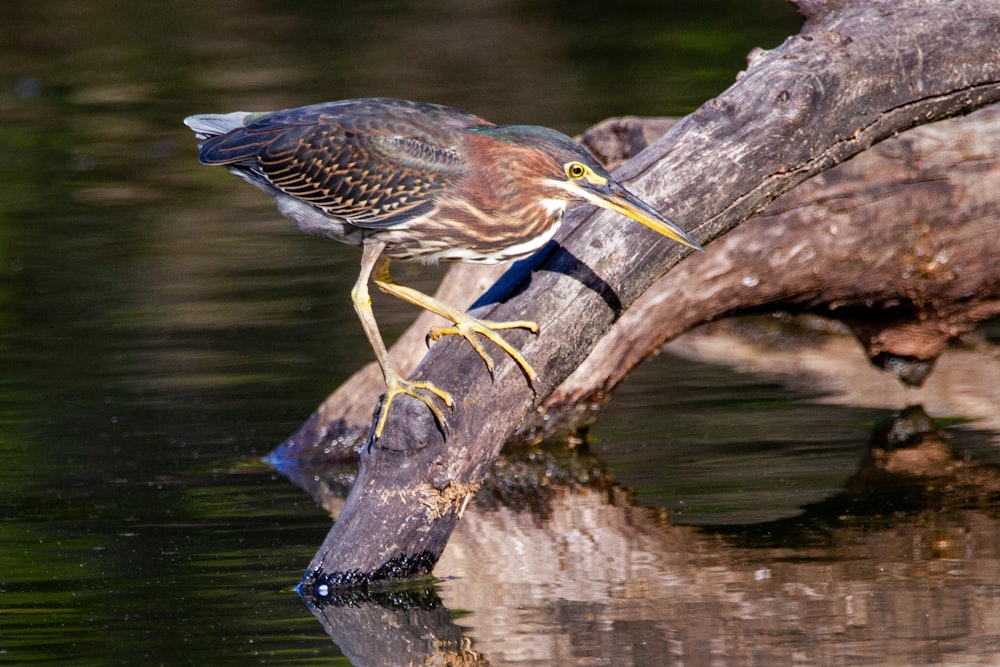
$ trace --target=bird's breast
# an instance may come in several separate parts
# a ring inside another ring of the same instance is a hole
[[[566,202],[537,204],[530,209],[512,214],[503,214],[478,208],[464,202],[454,205],[442,205],[435,215],[411,221],[402,226],[378,231],[378,239],[387,243],[385,254],[394,258],[432,263],[440,261],[454,261],[492,264],[523,258],[538,250],[553,238],[562,220]]]

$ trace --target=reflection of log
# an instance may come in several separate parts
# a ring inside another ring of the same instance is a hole
[[[429,583],[408,588],[367,594],[334,595],[326,602],[315,605],[307,599],[311,610],[354,667],[449,665],[457,667],[481,666],[488,664],[471,646],[456,623],[451,611],[444,607]]]
[[[421,582],[364,592],[338,592],[311,609],[343,652],[359,664],[599,664],[633,665],[664,664],[664,654],[686,664],[730,663],[736,646],[758,664],[854,664],[859,646],[865,646],[865,664],[908,664],[930,655],[947,664],[980,664],[995,644],[1000,596],[996,596],[1000,538],[996,498],[1000,487],[1000,468],[971,460],[956,451],[920,408],[911,407],[875,427],[860,468],[841,477],[842,490],[820,501],[778,513],[785,517],[753,525],[682,526],[658,508],[637,507],[625,491],[578,477],[572,484],[552,483],[552,468],[588,470],[597,462],[583,452],[543,449],[562,458],[541,461],[524,447],[509,453],[504,466],[522,471],[517,479],[549,480],[544,496],[529,489],[509,503],[495,493],[477,495],[437,565],[439,598]],[[798,459],[790,452],[784,460],[771,460],[773,474],[794,477]],[[440,599],[462,614],[458,628]],[[845,460],[858,452],[855,447],[844,447]],[[527,511],[523,495],[533,498]],[[712,493],[702,502],[717,503]]]
[[[733,87],[676,125],[664,138],[620,170],[618,176],[680,221],[702,220],[696,234],[702,242],[717,238],[794,186],[899,131],[1000,100],[1000,70],[994,57],[1000,8],[995,2],[969,0],[944,4],[931,0],[801,2],[797,5],[809,16],[801,34],[769,53],[756,53],[748,70]],[[491,380],[478,356],[459,340],[436,344],[414,375],[448,389],[457,399],[444,437],[423,404],[401,398],[390,415],[383,438],[363,451],[358,476],[343,512],[310,566],[304,584],[350,585],[426,572],[437,559],[468,499],[478,488],[485,470],[513,429],[574,371],[622,313],[680,260],[682,249],[614,216],[580,210],[569,218],[559,247],[510,270],[487,294],[478,313],[493,319],[535,319],[542,328],[537,338],[513,333],[511,338],[543,376],[531,394],[518,367],[503,359]],[[805,261],[806,255],[791,253],[792,261]],[[600,224],[581,224],[585,218],[597,218]]]
[[[478,499],[456,531],[435,572],[453,578],[440,587],[443,603],[468,612],[461,621],[474,645],[488,660],[548,664],[733,664],[735,655],[753,658],[736,664],[815,665],[989,664],[995,654],[1000,606],[997,583],[1000,569],[1000,526],[995,495],[1000,487],[1000,469],[977,464],[948,449],[942,434],[919,424],[921,415],[911,410],[887,425],[894,438],[873,440],[872,454],[839,494],[805,507],[797,516],[752,526],[699,528],[669,524],[660,510],[633,506],[624,494],[580,489],[555,494],[544,523],[525,512],[481,510]],[[913,429],[909,437],[899,438],[901,428]]]

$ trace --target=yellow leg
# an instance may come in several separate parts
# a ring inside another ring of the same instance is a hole
[[[494,361],[476,338],[477,334],[491,341],[509,354],[523,370],[532,382],[538,380],[538,375],[517,349],[512,346],[497,331],[505,329],[527,329],[537,334],[538,327],[535,322],[522,320],[501,322],[480,319],[461,311],[417,290],[397,284],[390,275],[388,258],[381,256],[377,258],[373,273],[373,280],[380,290],[438,315],[453,322],[453,326],[433,327],[428,334],[429,339],[436,340],[445,335],[459,335],[464,337],[485,362],[489,371],[493,373]]]
[[[444,426],[446,422],[445,416],[428,393],[435,395],[450,408],[454,403],[450,394],[429,382],[411,381],[404,379],[392,368],[386,347],[377,326],[368,289],[368,280],[374,268],[388,262],[383,258],[379,260],[385,244],[379,243],[371,243],[363,245],[363,254],[360,274],[352,292],[352,300],[356,311],[381,368],[387,389],[379,414],[375,429],[375,439],[380,438],[386,422],[393,399],[400,394],[405,394],[418,399],[428,406],[440,425]]]

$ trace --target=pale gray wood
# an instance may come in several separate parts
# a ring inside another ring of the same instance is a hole
[[[797,2],[807,20],[801,32],[773,51],[753,53],[748,69],[732,87],[671,128],[665,136],[618,171],[617,176],[676,221],[691,229],[703,244],[721,236],[797,184],[907,128],[970,111],[1000,99],[1000,4],[992,0],[966,0],[943,3],[931,0]],[[541,327],[538,337],[516,331],[509,336],[542,375],[533,392],[519,368],[497,355],[497,370],[491,379],[479,357],[460,340],[436,344],[417,369],[414,377],[432,381],[457,398],[444,435],[422,403],[400,399],[390,415],[383,438],[362,451],[358,476],[345,507],[305,574],[303,589],[309,595],[315,582],[331,586],[360,584],[427,573],[440,554],[464,506],[507,437],[580,364],[626,309],[688,253],[684,249],[612,214],[581,212],[568,218],[560,245],[510,270],[487,295],[477,313],[492,319],[535,319]]]

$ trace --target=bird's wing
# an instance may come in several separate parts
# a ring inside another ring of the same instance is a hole
[[[431,105],[377,106],[323,105],[246,117],[245,126],[201,142],[200,157],[203,163],[226,165],[249,173],[253,178],[281,192],[312,204],[326,213],[361,227],[381,228],[405,223],[409,219],[434,213],[437,196],[467,173],[468,167],[457,142],[456,132],[467,126],[488,124],[474,116]]]

